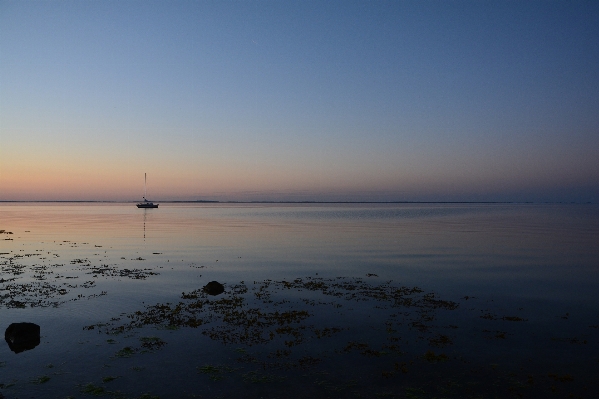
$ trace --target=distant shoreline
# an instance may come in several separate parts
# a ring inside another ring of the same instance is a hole
[[[544,202],[524,201],[225,201],[211,200],[179,201],[175,200],[169,201],[163,201],[157,200],[154,202],[164,204],[200,204],[204,203],[213,204],[594,204],[594,202],[552,202],[548,201]],[[3,203],[99,203],[129,203],[133,204],[139,201],[102,201],[80,200],[0,200],[0,204]]]

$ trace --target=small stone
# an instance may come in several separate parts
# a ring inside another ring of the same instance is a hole
[[[13,323],[5,330],[5,339],[9,346],[9,347],[13,352],[18,353],[28,350],[34,349],[40,342],[40,326],[33,323],[23,322],[21,323]]]
[[[216,281],[211,281],[203,287],[203,290],[206,294],[215,296],[220,294],[224,292],[224,286],[218,282]]]

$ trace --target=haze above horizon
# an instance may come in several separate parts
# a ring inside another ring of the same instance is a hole
[[[166,201],[418,201],[599,202],[599,2],[589,1],[483,1],[295,1],[67,1],[21,2],[0,0],[0,201],[74,200],[79,201],[140,201],[144,191],[144,172],[148,177],[148,198]]]

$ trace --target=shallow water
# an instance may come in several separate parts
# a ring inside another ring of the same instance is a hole
[[[6,398],[83,397],[97,395],[117,398],[170,397],[416,397],[596,397],[599,393],[595,370],[599,364],[599,205],[563,204],[162,204],[159,209],[139,210],[132,204],[0,204],[0,288],[0,328],[16,322],[32,322],[41,326],[41,343],[33,349],[14,354],[6,344],[0,347],[0,391]],[[200,290],[212,279],[225,284],[225,293],[211,297]]]

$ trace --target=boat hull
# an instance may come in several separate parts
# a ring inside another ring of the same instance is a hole
[[[140,203],[136,205],[139,208],[158,208],[159,204],[150,204]]]

